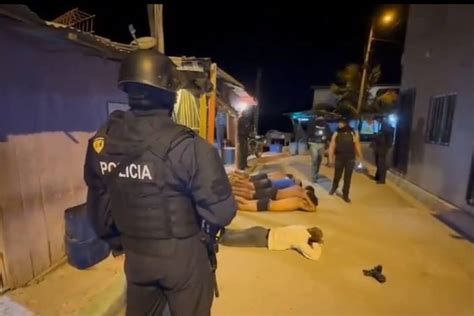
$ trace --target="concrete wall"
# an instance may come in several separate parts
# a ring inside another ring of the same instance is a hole
[[[416,88],[416,97],[412,125],[409,160],[407,179],[443,199],[474,214],[474,208],[465,202],[471,159],[474,147],[474,80],[474,5],[411,5],[410,10],[403,58],[402,89]],[[425,134],[430,96],[441,94],[456,92],[457,99],[450,145],[444,146],[425,143]]]
[[[24,284],[53,265],[64,256],[64,209],[85,201],[86,188],[83,180],[82,171],[87,140],[107,118],[107,102],[126,102],[125,95],[116,88],[116,79],[118,71],[118,63],[90,55],[91,51],[66,41],[60,41],[36,34],[34,29],[24,29],[19,23],[0,18],[0,42],[2,46],[2,57],[0,61],[0,110],[0,165],[2,169],[0,177],[0,257],[5,259],[0,271],[7,287],[14,287]]]

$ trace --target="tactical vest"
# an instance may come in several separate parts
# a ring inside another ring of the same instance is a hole
[[[355,159],[355,152],[354,135],[354,131],[349,128],[344,129],[338,129],[336,137],[336,143],[335,154],[337,158]]]
[[[327,139],[325,131],[325,127],[323,127],[316,125],[315,128],[313,139],[311,140],[317,143],[325,143]]]
[[[199,232],[198,216],[191,196],[185,183],[181,183],[174,173],[168,157],[170,151],[185,139],[194,137],[194,133],[186,127],[176,124],[168,119],[151,116],[152,120],[135,117],[129,112],[122,112],[113,114],[104,131],[104,153],[100,155],[99,170],[106,181],[110,197],[110,204],[112,216],[118,229],[124,237],[135,239],[160,239],[183,238],[189,237]],[[147,125],[158,121],[155,128],[151,128],[148,135],[144,138],[134,138],[134,131],[138,131],[141,137],[144,131],[140,129],[140,124]]]

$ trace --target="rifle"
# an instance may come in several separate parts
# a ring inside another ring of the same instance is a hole
[[[221,229],[203,220],[201,226],[202,232],[204,233],[201,239],[206,246],[210,263],[211,269],[213,274],[214,282],[215,293],[215,297],[218,298],[220,293],[219,292],[216,273],[217,267],[217,261],[218,243],[219,239],[218,234]]]

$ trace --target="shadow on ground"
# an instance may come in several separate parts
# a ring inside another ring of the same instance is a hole
[[[451,233],[451,237],[455,239],[463,239],[468,241],[474,244],[474,227],[472,227],[472,223],[474,222],[474,218],[470,215],[463,211],[450,211],[452,212],[434,213],[433,216],[446,225],[454,230],[458,235],[452,234]]]

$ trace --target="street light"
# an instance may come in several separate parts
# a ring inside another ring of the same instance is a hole
[[[394,13],[392,12],[388,12],[384,14],[381,20],[384,25],[387,25],[393,22],[394,18]]]
[[[364,99],[366,82],[368,66],[369,66],[370,53],[373,41],[378,39],[373,37],[375,22],[377,21],[375,17],[372,21],[368,39],[364,60],[361,82],[358,100],[357,108],[357,112],[359,115],[361,110],[363,99]],[[380,21],[385,27],[393,23],[395,20],[396,15],[394,11],[387,11],[381,16]]]

